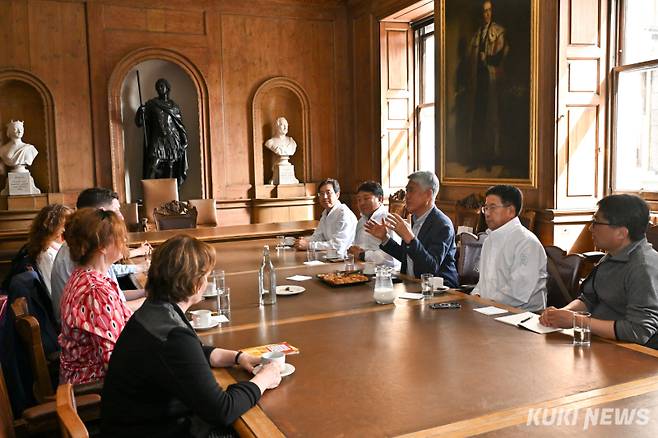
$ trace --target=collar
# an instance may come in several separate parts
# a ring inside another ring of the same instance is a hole
[[[512,219],[497,229],[495,230],[487,229],[486,232],[489,235],[499,236],[503,236],[510,233],[513,229],[520,225],[522,226],[518,216]]]
[[[605,260],[610,260],[622,262],[626,262],[630,260],[630,256],[632,252],[633,252],[641,246],[647,243],[646,236],[642,239],[631,243],[625,247],[618,253],[614,255],[607,254],[603,257],[599,263],[603,262]]]
[[[412,223],[424,223],[424,222],[430,213],[436,207],[432,206],[426,211],[426,212],[419,217],[415,216],[417,215],[412,215]]]
[[[325,209],[324,212],[326,215],[327,216],[336,210],[341,204],[340,200],[337,200],[336,204],[330,209],[329,210]]]
[[[380,206],[375,210],[371,213],[367,215],[362,213],[361,216],[361,217],[365,217],[368,221],[369,220],[378,212],[386,208],[384,204],[380,204]]]

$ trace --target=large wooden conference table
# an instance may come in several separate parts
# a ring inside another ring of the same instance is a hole
[[[285,341],[299,348],[301,353],[286,358],[297,370],[283,380],[278,388],[266,392],[257,406],[237,420],[235,427],[244,436],[332,437],[337,436],[468,436],[482,433],[497,436],[655,436],[658,432],[658,352],[639,346],[612,342],[594,337],[590,348],[574,349],[571,337],[561,333],[540,335],[495,321],[494,317],[483,315],[472,310],[493,303],[455,291],[428,300],[410,301],[398,298],[393,305],[378,305],[372,300],[373,284],[332,289],[315,278],[298,283],[285,278],[297,274],[310,276],[342,268],[341,264],[304,266],[306,255],[290,249],[272,252],[279,284],[299,284],[307,289],[300,295],[279,297],[275,306],[258,307],[257,269],[263,244],[275,245],[274,239],[259,239],[246,242],[217,242],[218,266],[226,271],[227,286],[231,288],[232,311],[230,323],[198,334],[205,344],[234,349]],[[583,425],[588,410],[648,409],[648,424],[612,425]],[[543,424],[528,424],[529,414],[542,407],[571,413],[575,425],[555,426],[549,414]],[[221,385],[251,378],[245,371],[235,368],[214,371]],[[431,310],[429,302],[458,301],[463,305],[460,310]],[[419,292],[419,284],[410,278],[395,286],[398,291]],[[207,299],[198,306],[212,308],[215,300]]]

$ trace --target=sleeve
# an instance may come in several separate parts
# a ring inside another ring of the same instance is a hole
[[[354,238],[356,227],[356,217],[349,211],[342,209],[335,213],[335,217],[334,227],[326,223],[324,227],[332,229],[331,235],[328,236],[323,233],[317,240],[313,240],[316,235],[315,232],[310,240],[318,242],[318,249],[324,250],[329,249],[334,249],[340,254],[344,254],[352,243]],[[325,217],[324,220],[331,220]]]
[[[522,306],[528,303],[541,277],[544,273],[546,268],[546,258],[545,251],[539,242],[525,238],[514,250],[514,258],[510,271],[509,279],[502,284],[499,292],[509,298],[509,304],[513,306]]]
[[[596,274],[596,270],[598,269],[598,264],[587,278],[583,281],[580,294],[577,298],[585,303],[587,310],[591,312],[598,304],[599,302],[598,296],[596,294],[592,284]]]
[[[405,248],[399,243],[392,238],[389,237],[384,243],[380,244],[380,248],[385,252],[401,262],[403,262],[406,255]]]
[[[626,314],[624,319],[615,321],[614,329],[617,340],[637,343],[644,346],[658,330],[658,267],[642,264],[629,271],[624,281],[627,299]]]
[[[112,269],[116,277],[120,277],[132,274],[135,274],[137,271],[137,267],[136,265],[128,264],[113,264]]]
[[[425,244],[416,237],[408,244],[408,256],[412,259],[415,273],[419,274],[424,272],[429,273],[438,274],[444,259],[454,244],[454,231],[453,226],[442,222],[437,222],[427,235],[429,236]]]
[[[365,253],[364,261],[373,262],[379,264],[383,264],[387,266],[393,267],[396,269],[400,269],[400,262],[394,257],[386,252],[382,249],[378,249],[376,250],[366,250]],[[396,233],[390,232],[387,241],[392,240],[399,244],[401,241],[401,239]]]
[[[260,390],[257,385],[251,382],[241,382],[228,386],[224,391],[216,382],[208,362],[205,350],[193,334],[183,329],[174,329],[170,333],[164,347],[162,361],[167,384],[175,395],[199,417],[210,424],[218,424],[224,426],[230,425],[240,416],[255,405],[260,398]]]

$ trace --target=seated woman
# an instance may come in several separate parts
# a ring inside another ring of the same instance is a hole
[[[64,289],[60,306],[61,312],[61,331],[59,342],[62,349],[60,360],[60,383],[67,382],[74,384],[86,383],[101,380],[105,376],[106,368],[118,337],[132,313],[122,300],[117,284],[106,275],[110,266],[127,254],[127,231],[123,221],[115,212],[91,208],[83,208],[73,214],[65,230],[65,238],[70,251],[71,258],[77,265]]]
[[[135,313],[123,331],[112,356],[103,388],[101,414],[103,436],[140,437],[144,436],[181,437],[233,436],[229,427],[236,419],[256,404],[266,389],[280,384],[280,374],[276,364],[267,364],[248,382],[241,382],[228,386],[225,391],[219,387],[210,368],[239,365],[250,373],[259,362],[259,358],[241,352],[203,346],[185,316],[185,312],[192,305],[200,301],[207,284],[207,277],[214,267],[216,251],[207,244],[188,236],[180,235],[168,240],[154,252],[146,286],[147,300]]]

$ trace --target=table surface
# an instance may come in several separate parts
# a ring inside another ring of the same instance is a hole
[[[590,348],[574,349],[569,336],[561,333],[540,335],[495,321],[493,317],[472,311],[491,302],[452,291],[429,300],[411,301],[398,298],[393,305],[378,305],[372,300],[373,283],[333,289],[316,279],[315,274],[343,268],[341,264],[303,266],[306,254],[287,250],[272,254],[280,284],[299,284],[307,289],[300,295],[278,297],[277,305],[258,307],[257,270],[263,241],[217,243],[218,265],[226,271],[226,285],[231,288],[231,322],[198,334],[204,343],[232,350],[287,340],[302,353],[287,357],[297,370],[283,380],[277,389],[266,392],[256,407],[244,415],[235,427],[240,431],[261,436],[394,436],[469,435],[484,433],[503,436],[554,435],[555,427],[527,425],[529,409],[560,406],[566,409],[577,407],[582,411],[579,425],[559,428],[560,434],[581,436],[587,408],[648,408],[648,425],[600,426],[584,432],[590,434],[618,434],[628,429],[632,436],[656,435],[658,417],[658,352],[639,346],[615,343],[594,337]],[[221,385],[251,377],[238,368],[214,371]],[[463,304],[460,310],[432,310],[426,304],[439,301],[458,301]],[[395,286],[398,291],[419,292],[419,283],[408,278]],[[308,275],[315,278],[297,283],[284,278],[295,274]],[[206,299],[198,307],[214,308],[216,300]]]

